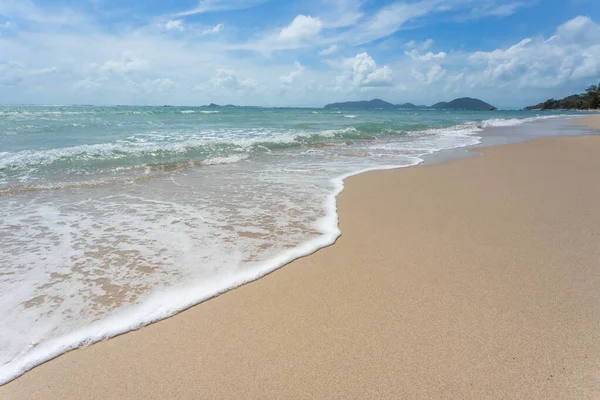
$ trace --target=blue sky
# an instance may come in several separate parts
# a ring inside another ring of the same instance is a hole
[[[590,84],[600,82],[600,1],[596,0],[162,0],[0,0],[0,103],[198,105],[212,102],[255,105],[318,106],[334,101],[380,98],[393,102],[411,102],[423,104],[465,96],[478,97],[500,107],[517,107],[582,91]]]

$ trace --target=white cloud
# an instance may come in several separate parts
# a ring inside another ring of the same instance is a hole
[[[11,60],[5,63],[0,63],[0,86],[15,86],[33,79],[39,78],[57,72],[57,68],[53,67],[37,68],[29,68],[14,60]]]
[[[150,66],[148,61],[135,55],[134,53],[130,52],[124,52],[120,60],[109,60],[96,68],[99,73],[106,73],[123,74],[131,72],[148,70]],[[94,66],[92,64],[92,69]]]
[[[363,1],[364,0],[325,0],[320,3],[321,8],[320,12],[322,16],[321,18],[326,28],[342,28],[352,26],[354,25],[364,17],[364,13],[360,11]]]
[[[184,24],[182,20],[170,20],[164,24],[164,29],[168,31],[175,30],[182,31],[186,28],[184,28]]]
[[[67,26],[71,27],[78,26],[87,26],[91,23],[88,17],[80,13],[68,8],[54,7],[50,7],[43,9],[38,6],[31,0],[0,0],[0,16],[17,20],[24,20],[39,23],[38,28],[44,27],[54,27]]]
[[[289,74],[282,76],[280,76],[280,82],[284,84],[290,84],[299,76],[304,72],[306,68],[297,61],[294,64],[294,70],[289,73]]]
[[[388,66],[378,68],[375,61],[366,53],[359,53],[353,58],[346,59],[344,62],[345,71],[336,80],[336,90],[341,91],[370,88],[384,86],[391,86],[393,82],[392,71]]]
[[[486,15],[501,17],[509,16],[515,13],[518,8],[523,7],[526,3],[518,2],[513,3],[503,4],[489,9]]]
[[[405,52],[406,55],[410,57],[414,60],[426,62],[429,61],[440,61],[446,58],[447,54],[444,52],[435,53],[431,52],[428,52],[424,54],[420,54],[420,52],[416,49],[414,49],[408,52]]]
[[[426,17],[436,14],[445,14],[449,17],[460,20],[480,18],[493,16],[502,17],[510,15],[518,9],[529,5],[531,1],[525,2],[521,1],[508,3],[504,0],[423,0],[411,2],[400,0],[382,7],[373,15],[355,20],[357,24],[350,30],[342,35],[340,39],[355,44],[365,44],[388,36],[402,29],[409,29],[415,27],[424,22]]]
[[[319,52],[320,55],[330,55],[338,51],[339,47],[338,45],[334,44]]]
[[[357,44],[367,43],[382,38],[387,37],[401,28],[408,22],[431,13],[435,10],[439,0],[424,0],[416,3],[411,3],[397,2],[381,8],[376,14],[359,25],[347,34],[348,40]]]
[[[78,15],[65,9],[45,9],[25,0],[0,0],[0,7],[1,21],[13,21],[18,27],[13,34],[0,34],[0,84],[16,90],[0,90],[0,102],[93,103],[120,104],[200,104],[208,102],[273,105],[317,105],[354,96],[376,96],[393,101],[400,88],[406,90],[399,101],[426,102],[439,99],[441,90],[450,90],[458,95],[480,96],[494,104],[494,98],[506,97],[505,105],[524,96],[546,97],[577,92],[600,77],[600,26],[588,17],[577,17],[558,27],[552,38],[532,37],[510,46],[471,53],[453,47],[439,48],[432,39],[406,42],[411,33],[387,39],[389,47],[363,44],[397,31],[427,24],[434,13],[447,21],[454,21],[453,16],[469,14],[468,6],[477,5],[489,15],[505,13],[495,10],[503,4],[496,0],[397,0],[379,8],[365,7],[361,13],[361,0],[328,0],[318,3],[322,11],[309,4],[301,15],[280,25],[276,18],[259,25],[253,30],[241,25],[231,29],[226,15],[219,16],[226,25],[201,25],[183,17],[153,17],[136,28],[133,21],[127,28],[106,30],[103,19],[84,25],[98,16],[75,18],[70,26],[68,16]],[[347,59],[337,55],[359,43],[363,43],[355,56]],[[201,2],[212,10],[233,5],[223,1]],[[238,49],[253,50],[249,52],[231,52]],[[489,101],[485,93],[493,94]],[[287,96],[280,96],[288,88]]]
[[[576,17],[557,28],[555,35],[546,40],[539,37],[525,39],[506,49],[499,49],[489,52],[476,52],[469,56],[470,67],[475,71],[468,79],[470,86],[504,86],[508,85],[523,88],[529,87],[540,88],[557,87],[574,80],[596,78],[600,73],[600,26],[587,17]]]
[[[419,43],[413,40],[406,42],[404,46],[407,48],[412,49],[419,51],[423,51],[428,49],[434,44],[434,40],[432,39],[428,39],[423,42],[419,44]]]
[[[430,48],[434,43],[434,40],[432,39],[428,39],[424,41],[419,47],[420,50],[426,50]]]
[[[524,2],[525,1],[511,2],[506,2],[502,4],[498,4],[498,2],[491,0],[482,0],[478,3],[475,3],[467,14],[460,17],[459,19],[472,19],[490,16],[491,17],[498,17],[500,18],[509,16],[515,13],[520,8],[526,7],[532,4],[532,1]]]
[[[600,25],[596,23],[590,18],[586,16],[578,16],[566,22],[558,27],[554,38],[559,38],[564,41],[572,43],[578,43],[582,45],[589,44],[591,45],[600,43]]]
[[[224,27],[224,24],[218,24],[213,27],[208,29],[203,30],[202,33],[203,35],[207,35],[219,33]]]
[[[425,74],[417,70],[412,70],[412,75],[419,80],[425,84],[430,85],[434,83],[439,81],[446,76],[447,72],[442,66],[438,65],[433,65]]]
[[[296,16],[290,24],[276,31],[272,31],[266,34],[262,34],[251,40],[247,43],[231,45],[229,50],[250,50],[259,52],[270,56],[274,51],[283,50],[293,50],[325,44],[323,38],[320,34],[324,26],[319,17],[313,17],[300,14]]]
[[[224,89],[233,92],[251,92],[256,90],[259,86],[258,82],[253,79],[239,79],[237,75],[234,71],[225,69],[217,69],[215,76],[209,81],[209,86],[215,88]],[[197,88],[203,91],[204,87],[201,86]]]
[[[432,15],[441,13],[448,19],[459,18],[466,19],[469,12],[474,7],[480,9],[479,18],[496,14],[505,13],[501,0],[427,0],[413,1],[399,0],[378,8],[372,6],[370,10],[360,11],[365,2],[361,0],[325,0],[319,3],[319,8],[316,16],[298,15],[289,25],[277,32],[267,31],[250,38],[249,42],[232,44],[228,47],[232,50],[253,50],[270,56],[273,52],[283,50],[293,50],[316,46],[323,48],[335,46],[363,45],[389,36],[402,29],[410,29],[429,23]],[[422,44],[424,51],[432,40],[430,39]],[[516,9],[520,3],[510,3],[511,9]]]
[[[314,18],[310,16],[298,15],[294,19],[290,25],[281,30],[278,36],[278,40],[290,42],[299,42],[308,41],[316,37],[320,33],[323,26],[321,21],[318,17]]]
[[[383,67],[375,70],[367,75],[367,76],[362,82],[363,87],[388,86],[392,86],[392,70],[387,66]]]
[[[234,10],[241,10],[251,8],[266,2],[269,0],[200,0],[195,8],[184,11],[172,15],[176,17],[184,17],[199,14],[214,12]]]

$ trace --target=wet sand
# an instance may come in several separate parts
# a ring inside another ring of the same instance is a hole
[[[350,178],[338,200],[342,236],[335,245],[292,263],[262,279],[226,293],[167,320],[86,348],[72,351],[29,372],[0,389],[1,399],[251,399],[279,398],[300,399],[600,399],[600,136],[541,139],[482,150],[484,156],[437,165],[367,173]],[[600,116],[592,116],[582,122],[600,129]]]
[[[594,115],[589,115],[574,121],[574,124],[585,126],[590,127],[588,128],[596,129],[600,130],[600,114],[592,114]]]

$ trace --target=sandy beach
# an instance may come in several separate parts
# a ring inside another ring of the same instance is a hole
[[[265,277],[196,306],[169,319],[101,343],[64,354],[0,388],[1,399],[281,399],[600,399],[600,156],[600,136],[548,138],[484,149],[483,156],[423,167],[365,173],[348,179],[338,202],[342,235],[336,244],[294,262]],[[577,121],[600,130],[600,116],[589,116]]]

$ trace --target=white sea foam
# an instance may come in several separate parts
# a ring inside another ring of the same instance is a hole
[[[319,236],[307,240],[264,261],[257,263],[251,268],[239,270],[233,275],[227,273],[213,276],[193,284],[181,284],[174,290],[166,290],[152,294],[141,303],[120,310],[107,317],[97,320],[48,340],[40,340],[50,332],[44,327],[36,332],[27,331],[28,326],[14,324],[8,335],[25,335],[30,344],[29,348],[16,354],[13,359],[0,367],[0,384],[6,383],[28,370],[69,350],[117,335],[165,318],[230,289],[259,278],[288,263],[293,260],[310,254],[321,248],[333,244],[339,236],[336,196],[343,190],[343,182],[347,177],[370,170],[404,167],[420,163],[423,159],[416,157],[404,157],[404,164],[368,168],[342,175],[330,180],[329,185],[332,190],[325,198],[322,204],[324,215],[315,222],[314,228],[319,232]],[[182,249],[180,240],[185,238],[178,234],[170,240],[172,251],[191,260],[197,256],[191,247]],[[73,250],[67,251],[70,244],[66,243],[62,252],[58,252],[53,260],[56,270],[67,274],[73,271],[60,268],[61,262],[74,256]],[[38,211],[50,219],[53,225],[60,224],[64,217],[59,211],[45,208]],[[56,292],[67,299],[69,292],[88,290],[91,288],[74,288],[71,280],[69,285],[57,288]],[[167,216],[166,226],[170,225],[177,220],[190,218],[181,215],[181,211],[175,216]],[[71,241],[71,228],[67,228],[62,232],[63,240]],[[269,232],[261,228],[245,229],[250,232],[262,234]],[[158,243],[152,236],[144,238],[151,241],[147,246],[148,250]],[[12,315],[15,320],[27,320],[27,315]],[[128,223],[121,218],[115,218],[115,223],[122,225]],[[152,203],[152,208],[165,205],[160,203]],[[172,234],[181,229],[179,225],[172,230]],[[23,261],[24,265],[36,260],[28,259]],[[93,228],[93,221],[88,222]],[[79,307],[85,308],[85,303]],[[56,324],[60,321],[52,321]]]
[[[563,115],[545,115],[543,116],[539,116],[524,118],[514,118],[502,119],[500,118],[484,120],[480,125],[484,128],[497,127],[506,127],[515,126],[523,124],[528,123],[545,120],[569,118],[573,116]]]
[[[343,115],[344,118],[349,118],[353,119],[357,117],[356,115]]]
[[[71,163],[102,159],[109,160],[117,160],[129,157],[155,156],[162,153],[181,154],[196,149],[210,155],[219,145],[230,145],[236,147],[241,151],[251,151],[254,145],[279,144],[292,144],[299,139],[317,135],[325,137],[332,137],[338,134],[357,132],[353,126],[341,129],[334,129],[315,132],[299,132],[268,129],[264,130],[250,129],[232,129],[224,131],[207,131],[200,134],[179,134],[175,132],[150,132],[141,136],[132,136],[126,139],[114,142],[35,150],[24,150],[16,152],[0,152],[0,170],[4,169],[35,168],[49,165],[63,160]]]
[[[250,156],[247,154],[234,154],[236,155],[232,155],[224,157],[216,157],[210,158],[202,162],[203,165],[214,165],[229,164],[238,162],[246,159]]]

